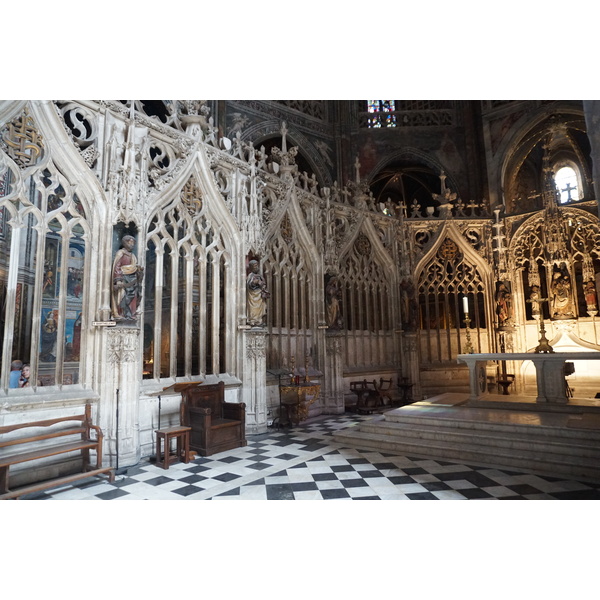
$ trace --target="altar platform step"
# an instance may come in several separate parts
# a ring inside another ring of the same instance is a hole
[[[445,392],[458,393],[468,393],[470,389],[468,369],[463,365],[458,365],[454,366],[440,366],[436,367],[432,366],[422,368],[420,374],[420,383],[423,396],[429,398],[435,397]]]
[[[337,442],[367,449],[399,453],[409,456],[437,459],[476,465],[520,470],[549,476],[573,478],[584,481],[600,482],[600,415],[591,413],[535,412],[465,406],[468,395],[448,393],[432,399],[392,410],[350,429],[336,433],[333,437]]]

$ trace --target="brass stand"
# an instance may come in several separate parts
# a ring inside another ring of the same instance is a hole
[[[535,353],[553,353],[555,352],[550,345],[548,340],[545,335],[545,329],[544,320],[542,317],[540,320],[540,337],[538,346],[534,350]]]

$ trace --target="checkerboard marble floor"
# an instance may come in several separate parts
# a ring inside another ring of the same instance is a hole
[[[206,457],[197,457],[188,464],[176,463],[165,470],[146,460],[117,476],[113,485],[98,477],[23,498],[58,500],[380,500],[429,500],[600,499],[600,484],[592,484],[513,471],[420,458],[343,446],[333,440],[332,435],[338,429],[351,426],[373,417],[346,413],[338,416],[323,416],[289,430],[274,430],[262,435],[248,437],[248,446]]]

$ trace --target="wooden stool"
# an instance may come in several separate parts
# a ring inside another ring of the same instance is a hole
[[[189,433],[192,427],[180,426],[170,427],[156,430],[156,465],[168,469],[171,463],[179,461],[187,464],[190,460],[189,443]],[[177,439],[177,448],[175,456],[170,454],[170,443],[172,439]],[[164,439],[164,460],[162,457],[161,444]]]

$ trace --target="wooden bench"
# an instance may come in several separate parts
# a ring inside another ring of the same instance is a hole
[[[0,499],[15,499],[21,496],[78,480],[107,473],[111,484],[114,480],[114,469],[110,467],[102,467],[102,445],[103,435],[101,429],[91,423],[91,404],[86,404],[84,414],[0,427]],[[9,468],[14,465],[68,453],[80,450],[83,463],[81,472],[27,485],[13,491],[9,490]],[[31,428],[49,428],[41,433],[37,432],[24,437],[11,437],[6,435],[19,430],[25,430]],[[24,444],[35,445],[20,453],[7,453],[4,449],[9,448],[13,449]],[[90,451],[95,451],[96,455],[95,467],[90,464]],[[47,440],[57,440],[63,443],[48,445]],[[91,429],[96,431],[95,440],[91,436]],[[74,440],[65,440],[70,436],[79,436]]]

